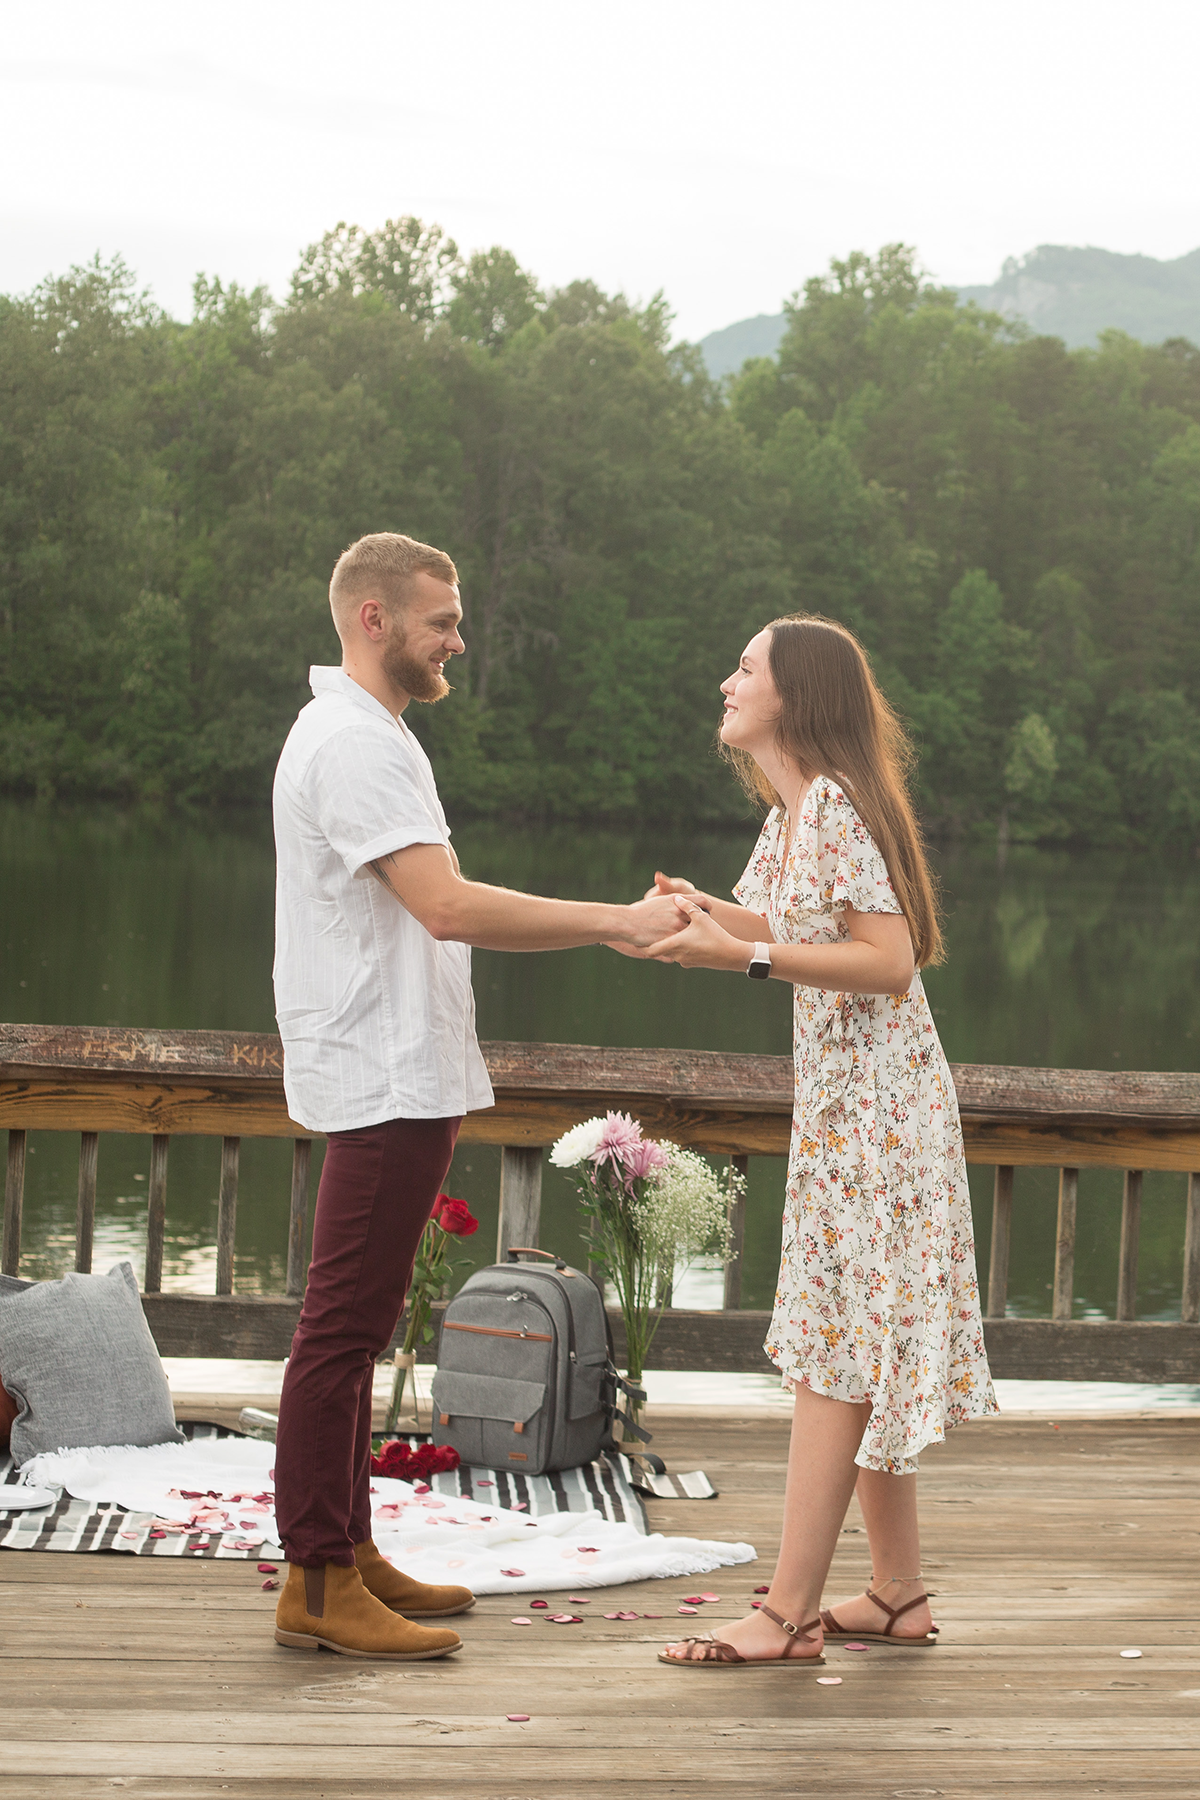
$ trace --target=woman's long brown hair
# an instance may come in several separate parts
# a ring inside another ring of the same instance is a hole
[[[913,940],[917,967],[940,962],[944,955],[935,888],[908,788],[914,752],[903,726],[876,684],[866,654],[852,633],[838,623],[818,615],[794,614],[771,621],[768,663],[780,702],[777,747],[805,776],[825,775],[842,785],[882,855]],[[785,804],[750,753],[732,747],[726,752],[748,794],[772,806]]]

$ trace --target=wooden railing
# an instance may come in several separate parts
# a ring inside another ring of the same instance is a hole
[[[312,1138],[286,1114],[280,1039],[263,1034],[4,1025],[0,1027],[0,1125],[8,1128],[2,1267],[10,1275],[19,1272],[26,1136],[31,1129],[80,1133],[75,1268],[90,1270],[100,1135],[138,1133],[151,1137],[144,1306],[161,1352],[174,1355],[283,1357],[288,1351],[302,1292]],[[985,1312],[988,1347],[995,1374],[1039,1378],[1200,1381],[1200,1075],[1030,1069],[960,1064],[954,1071],[969,1161],[996,1167]],[[497,1099],[494,1108],[467,1116],[460,1139],[502,1148],[497,1254],[538,1240],[544,1147],[580,1119],[611,1107],[632,1112],[652,1134],[730,1158],[744,1170],[749,1155],[787,1155],[794,1076],[789,1057],[491,1042],[483,1046]],[[286,1295],[236,1296],[233,1289],[239,1146],[243,1136],[293,1139]],[[161,1293],[170,1138],[177,1134],[222,1138],[215,1295]],[[655,1342],[652,1367],[752,1371],[771,1369],[761,1347],[769,1314],[741,1308],[741,1256],[726,1267],[724,1311],[668,1310]],[[1005,1318],[1015,1168],[1035,1165],[1060,1170],[1052,1318],[1023,1320]],[[1071,1319],[1079,1169],[1106,1166],[1125,1171],[1116,1321]],[[1175,1170],[1188,1176],[1181,1322],[1135,1321],[1142,1171]],[[734,1248],[740,1251],[746,1226],[743,1200],[730,1218]]]

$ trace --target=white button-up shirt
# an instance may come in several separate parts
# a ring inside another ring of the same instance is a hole
[[[309,672],[314,699],[302,709],[283,747],[273,788],[277,857],[275,990],[277,1017],[284,1048],[285,1089],[290,1116],[309,1130],[332,1133],[394,1119],[446,1118],[494,1104],[492,1090],[475,1035],[469,946],[438,941],[372,876],[368,863],[412,844],[447,844],[450,835],[428,758],[409,729],[339,668],[314,666]]]

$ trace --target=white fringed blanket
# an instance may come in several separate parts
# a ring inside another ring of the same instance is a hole
[[[381,1551],[418,1580],[464,1584],[480,1594],[602,1587],[649,1578],[698,1575],[755,1559],[750,1545],[644,1534],[629,1522],[616,1523],[597,1510],[552,1511],[531,1519],[526,1512],[378,1476],[372,1480],[374,1538]],[[93,1515],[106,1507],[126,1509],[114,1515],[113,1548],[173,1550],[172,1539],[194,1541],[198,1534],[218,1538],[223,1555],[278,1554],[273,1483],[274,1445],[250,1438],[211,1438],[144,1449],[115,1447],[61,1452],[36,1458],[21,1471],[26,1483],[63,1489]],[[36,1514],[24,1514],[16,1531],[36,1530]]]

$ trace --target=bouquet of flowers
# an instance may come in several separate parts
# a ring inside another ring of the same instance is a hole
[[[407,1315],[402,1349],[396,1352],[392,1393],[385,1428],[394,1431],[399,1416],[407,1379],[412,1378],[414,1413],[417,1409],[415,1366],[417,1344],[432,1341],[431,1309],[434,1303],[443,1297],[453,1267],[468,1262],[466,1258],[446,1260],[450,1240],[468,1237],[478,1229],[478,1222],[464,1201],[439,1192],[419,1243],[406,1302]]]
[[[550,1161],[570,1173],[587,1219],[585,1232],[592,1260],[600,1265],[616,1294],[626,1333],[628,1379],[640,1383],[649,1349],[666,1304],[676,1272],[702,1254],[729,1255],[729,1198],[740,1193],[745,1179],[733,1169],[725,1186],[701,1155],[668,1142],[645,1138],[640,1124],[625,1114],[611,1112],[580,1124],[565,1133],[551,1149]]]

